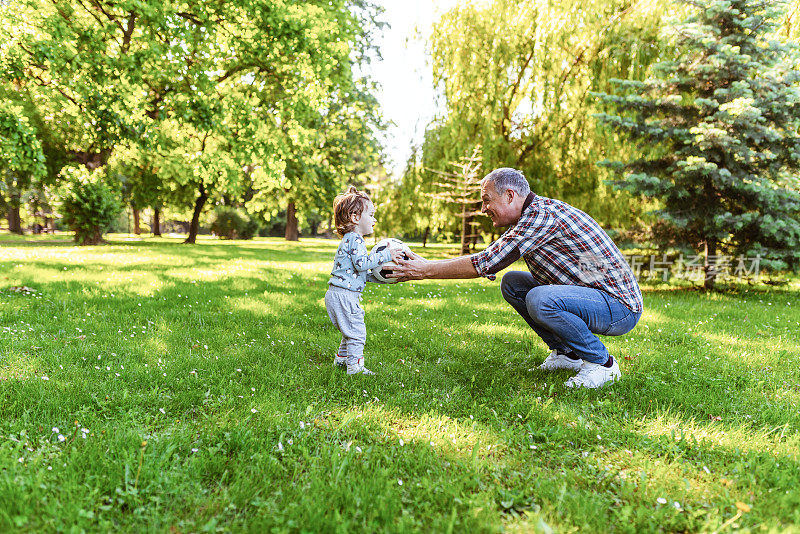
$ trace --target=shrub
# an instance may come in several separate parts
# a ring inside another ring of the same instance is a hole
[[[258,230],[258,223],[242,210],[227,206],[218,206],[215,210],[214,217],[210,227],[212,232],[216,235],[224,239],[252,239],[255,234]]]
[[[121,209],[120,202],[114,191],[102,181],[102,172],[89,173],[85,168],[73,168],[65,168],[61,173],[66,179],[66,189],[63,194],[61,210],[63,214],[66,225],[75,232],[75,241],[81,245],[95,245],[103,242],[102,236],[106,231]]]

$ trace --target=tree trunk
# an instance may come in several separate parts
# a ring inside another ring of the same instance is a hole
[[[285,234],[285,239],[288,241],[299,241],[298,221],[296,215],[296,208],[293,201],[289,201],[287,208],[287,220]]]
[[[716,262],[717,242],[715,239],[705,240],[705,250],[704,273],[705,273],[704,286],[705,290],[713,290],[715,287],[717,273],[716,268]]]
[[[470,242],[468,236],[468,232],[470,227],[469,223],[471,218],[467,216],[467,205],[463,203],[462,208],[462,212],[461,216],[462,220],[461,239],[461,255],[465,255],[469,254],[470,250],[469,251]]]
[[[132,205],[131,207],[132,209],[134,225],[133,230],[134,235],[141,235],[140,220],[140,210]]]
[[[427,240],[429,236],[430,228],[429,224],[428,226],[426,226],[423,236],[423,238],[422,247],[425,248],[426,246]]]
[[[184,243],[189,244],[195,244],[197,235],[199,230],[199,217],[208,198],[204,185],[202,183],[199,188],[199,195],[195,202],[195,205],[192,219],[189,230],[189,234]]]
[[[154,237],[161,237],[160,222],[160,208],[153,208],[153,215],[152,230]]]
[[[77,243],[81,246],[99,245],[104,243],[102,230],[98,227],[95,227],[94,229],[83,232],[76,232],[74,238]]]
[[[21,205],[19,192],[17,191],[11,193],[10,201],[8,204],[8,213],[7,217],[10,232],[13,233],[22,235],[23,231],[21,226],[20,205]]]

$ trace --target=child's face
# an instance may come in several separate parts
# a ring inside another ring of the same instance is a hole
[[[376,223],[375,214],[375,208],[372,202],[369,202],[360,216],[354,215],[353,220],[356,226],[355,231],[362,235],[367,235],[371,234]]]

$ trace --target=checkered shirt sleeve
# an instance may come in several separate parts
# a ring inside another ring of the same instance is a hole
[[[528,251],[538,248],[552,237],[557,227],[556,218],[548,211],[527,210],[522,216],[516,225],[510,228],[484,250],[471,256],[472,263],[477,273],[492,280],[496,279],[496,273],[506,268],[512,264]]]
[[[496,273],[508,267],[522,257],[535,280],[542,285],[575,285],[595,288],[603,291],[616,298],[634,312],[641,312],[643,308],[642,296],[637,281],[620,251],[602,228],[586,213],[561,201],[537,196],[531,193],[526,201],[519,221],[483,251],[470,256],[477,274],[494,280]]]

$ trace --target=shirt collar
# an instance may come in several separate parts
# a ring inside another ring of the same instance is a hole
[[[538,196],[534,193],[534,192],[530,192],[526,198],[523,205],[522,210],[523,214]]]

